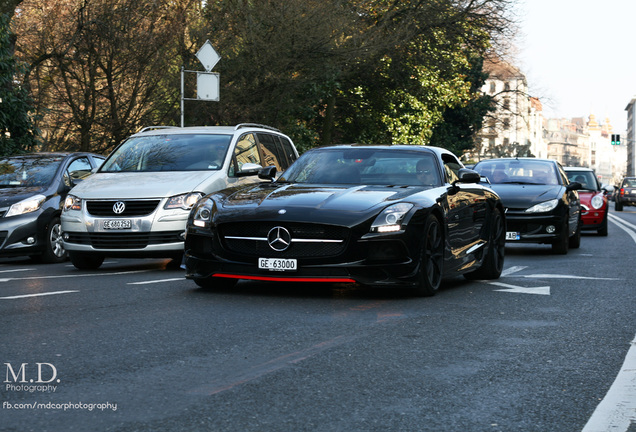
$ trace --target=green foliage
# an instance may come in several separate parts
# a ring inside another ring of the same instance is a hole
[[[30,112],[32,108],[27,90],[16,81],[17,77],[23,72],[20,68],[12,54],[13,50],[13,36],[9,28],[9,20],[7,15],[0,14],[0,156],[30,151],[35,147],[37,143],[34,135],[33,124]]]
[[[458,155],[462,155],[465,151],[473,148],[476,133],[482,128],[483,120],[488,113],[494,110],[494,104],[491,96],[484,94],[479,94],[479,90],[485,82],[488,75],[482,72],[483,59],[473,57],[467,79],[471,83],[470,93],[472,98],[463,104],[446,108],[441,121],[433,129],[430,144],[448,149]]]

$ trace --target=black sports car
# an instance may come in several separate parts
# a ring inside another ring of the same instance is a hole
[[[469,278],[496,279],[502,272],[505,244],[505,217],[500,199],[491,189],[479,184],[480,178],[474,171],[465,169],[453,154],[443,149],[424,146],[369,146],[348,145],[317,148],[306,152],[274,182],[274,167],[263,168],[258,175],[270,181],[246,187],[229,189],[208,195],[196,204],[189,217],[185,247],[186,276],[202,287],[230,287],[240,279],[275,281],[328,282],[349,282],[380,286],[411,286],[419,295],[432,295],[438,290],[443,277],[462,274]]]
[[[494,191],[500,196],[506,209],[507,231],[505,240],[512,242],[551,243],[553,253],[566,254],[569,248],[578,248],[580,244],[582,222],[581,221],[580,199],[576,190],[581,189],[581,184],[576,182],[570,183],[562,166],[556,160],[528,158],[503,158],[485,160],[476,164],[474,168],[480,175],[485,177]]]

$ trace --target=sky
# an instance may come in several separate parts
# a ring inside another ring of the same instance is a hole
[[[526,77],[531,95],[539,98],[543,104],[544,117],[582,117],[586,119],[592,114],[603,123],[608,117],[615,133],[622,133],[626,130],[627,118],[626,106],[636,95],[636,0],[518,0],[518,10],[519,34],[515,43],[517,65]]]

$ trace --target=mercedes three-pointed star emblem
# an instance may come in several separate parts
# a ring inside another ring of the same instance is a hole
[[[270,247],[274,250],[280,252],[286,250],[290,246],[291,242],[291,235],[287,229],[280,226],[276,226],[269,231],[267,236],[267,240]]]

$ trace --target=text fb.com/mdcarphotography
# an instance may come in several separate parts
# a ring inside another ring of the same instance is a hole
[[[30,393],[51,394],[57,391],[61,380],[58,376],[58,372],[56,366],[50,363],[42,362],[37,362],[33,364],[23,363],[16,365],[9,363],[4,363],[5,369],[3,387],[7,394],[12,393]],[[69,410],[84,410],[91,411],[96,410],[103,411],[108,410],[113,411],[117,411],[117,404],[109,402],[90,403],[81,401],[77,402],[18,402],[2,401],[2,408],[8,410],[39,410],[43,409],[68,411]]]

